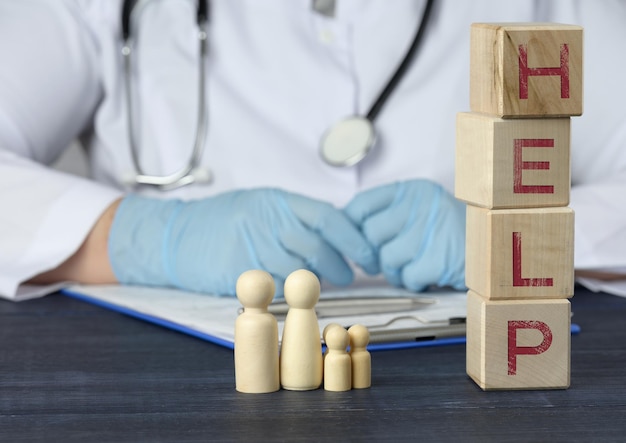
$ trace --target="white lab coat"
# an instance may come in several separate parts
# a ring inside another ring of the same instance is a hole
[[[454,180],[455,113],[469,110],[469,31],[471,22],[554,21],[585,25],[585,115],[572,121],[572,206],[576,212],[576,267],[625,271],[626,263],[626,93],[623,81],[626,63],[620,43],[626,41],[626,1],[437,0],[422,47],[412,67],[385,106],[376,123],[379,139],[377,150],[358,167],[339,169],[326,165],[317,154],[320,137],[329,126],[345,116],[366,112],[402,57],[417,28],[425,0],[338,0],[334,19],[312,11],[310,0],[217,0],[212,2],[207,73],[208,133],[202,163],[215,174],[211,185],[196,185],[165,193],[145,188],[139,192],[165,197],[196,198],[237,188],[278,187],[343,205],[360,190],[395,181],[420,177],[435,180],[452,192]],[[97,218],[111,201],[128,191],[120,179],[132,171],[123,89],[123,72],[120,51],[120,0],[19,0],[0,4],[0,296],[14,298],[21,282],[64,261],[77,249]],[[190,0],[149,1],[139,9],[134,77],[139,160],[148,174],[167,174],[188,163],[196,128],[198,47],[194,22],[194,2]],[[50,164],[72,140],[81,135],[87,144],[93,181],[59,173],[41,165]]]

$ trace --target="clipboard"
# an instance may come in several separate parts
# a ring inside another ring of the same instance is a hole
[[[416,294],[402,289],[382,286],[368,286],[335,290],[324,290],[316,307],[321,332],[329,323],[338,323],[345,327],[355,324],[362,324],[369,328],[370,334],[369,351],[465,344],[466,292],[439,290]],[[61,290],[61,294],[80,300],[207,341],[230,349],[234,349],[234,323],[242,308],[236,297],[224,297],[193,293],[174,289],[134,286],[112,285],[74,285]],[[283,300],[278,299],[267,309],[277,317],[280,339],[287,307]],[[580,329],[573,326],[572,331],[576,332]]]

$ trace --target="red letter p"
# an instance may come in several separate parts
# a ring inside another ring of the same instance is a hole
[[[550,328],[546,323],[539,321],[508,321],[508,375],[516,375],[516,364],[518,355],[537,355],[546,351],[551,345],[553,336]],[[538,346],[517,346],[517,329],[535,329],[541,332],[543,336],[543,340]]]

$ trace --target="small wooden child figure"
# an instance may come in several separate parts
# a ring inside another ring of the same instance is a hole
[[[330,327],[327,331],[325,340],[328,352],[324,358],[324,389],[330,391],[349,391],[352,387],[352,369],[351,358],[347,351],[350,340],[347,329],[341,327]]]
[[[323,368],[323,360],[318,320],[314,308],[320,296],[320,284],[318,278],[308,270],[300,269],[290,274],[285,281],[284,290],[284,296],[289,308],[284,324],[280,357],[280,381],[283,388],[289,390],[313,390],[319,388],[322,382]]]
[[[328,331],[332,328],[337,327],[344,329],[340,324],[336,323],[330,323],[325,326],[323,330],[322,335],[323,342],[327,345],[326,338],[327,336]],[[323,355],[325,356],[328,352],[328,346],[326,346],[326,348]]]
[[[236,285],[236,295],[245,309],[236,319],[234,345],[236,390],[245,393],[266,393],[280,390],[279,375],[279,352],[277,319],[266,310],[275,293],[275,284],[271,275],[265,271],[257,270],[250,270],[241,274]]]
[[[350,353],[352,364],[352,387],[356,389],[370,388],[371,384],[371,356],[367,348],[369,341],[369,331],[365,326],[356,324],[352,326],[347,330],[350,338]]]

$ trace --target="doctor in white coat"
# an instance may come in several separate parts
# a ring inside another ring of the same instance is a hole
[[[341,285],[352,281],[354,268],[382,275],[393,284],[418,291],[433,285],[464,287],[464,206],[453,198],[455,113],[469,110],[469,31],[471,22],[555,21],[585,26],[585,114],[572,122],[572,208],[576,211],[575,268],[594,277],[622,279],[626,273],[626,90],[623,81],[626,63],[621,45],[626,39],[626,3],[622,1],[434,0],[428,21],[422,23],[427,0],[271,0],[214,0],[210,5],[207,24],[198,25],[197,0],[138,1],[127,20],[132,34],[131,63],[125,68],[122,47],[122,0],[22,0],[0,4],[0,296],[17,300],[62,281],[158,285],[216,294],[232,294],[237,276],[246,269],[261,268],[271,272],[279,287],[288,273],[301,266],[312,270],[325,281]],[[420,27],[423,32],[415,56],[375,118],[376,145],[357,165],[339,167],[322,160],[319,140],[338,120],[366,115],[395,71]],[[90,179],[58,172],[48,167],[71,141],[80,137],[89,155]],[[190,184],[160,187],[138,183],[141,175],[168,176],[192,165]],[[207,32],[207,55],[199,55],[201,32]]]

